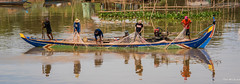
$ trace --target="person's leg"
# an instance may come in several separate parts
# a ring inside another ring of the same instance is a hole
[[[190,40],[191,40],[190,35],[190,30],[188,28],[186,33]]]
[[[53,40],[53,36],[51,32],[50,34],[51,36],[51,40]]]
[[[95,34],[95,40],[97,45],[97,36]]]
[[[79,28],[75,29],[77,30],[77,35],[76,33],[77,37],[77,41],[79,42],[80,38],[80,29]]]
[[[138,33],[136,32],[135,31],[134,40],[133,42],[135,42],[135,40],[137,36]]]
[[[49,39],[50,40],[51,40],[50,36],[47,32],[47,35]]]
[[[77,41],[81,40],[80,39],[80,32],[78,32],[77,35]]]
[[[98,36],[100,37],[99,41],[100,39],[100,45],[102,43],[101,40],[102,40],[102,36]]]

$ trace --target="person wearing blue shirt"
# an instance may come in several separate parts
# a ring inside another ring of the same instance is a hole
[[[73,25],[74,28],[74,32],[73,41],[77,33],[77,41],[80,37],[80,33],[81,27],[80,20],[78,19],[76,19]]]
[[[99,36],[99,38],[100,44],[103,37],[103,33],[100,29],[96,29],[94,32],[95,39],[96,41],[96,45],[97,43],[97,36]]]

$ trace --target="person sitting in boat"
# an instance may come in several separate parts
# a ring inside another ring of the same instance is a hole
[[[123,33],[126,34],[122,37],[126,37],[129,36],[129,32],[127,30]]]
[[[96,29],[94,32],[95,39],[96,41],[96,45],[97,43],[98,39],[97,41],[97,36],[99,36],[99,38],[100,44],[103,37],[103,33],[100,29]]]
[[[73,42],[76,35],[77,35],[77,39],[78,41],[80,37],[80,33],[81,27],[80,21],[81,20],[77,19],[74,21],[73,28],[74,26],[74,31]]]
[[[215,15],[213,15],[213,24],[215,25],[216,20],[215,19]]]
[[[161,31],[163,30],[159,27],[158,26],[155,30],[154,28],[154,33],[155,37],[160,37],[161,35]]]
[[[181,21],[181,23],[186,30],[186,36],[188,36],[191,41],[190,33],[190,29],[189,31],[190,27],[191,22],[192,23],[190,19],[189,20],[188,16],[184,16],[186,17]]]
[[[52,30],[51,27],[50,22],[48,18],[47,17],[43,23],[43,27],[41,28],[46,28],[47,31],[47,35],[50,40],[53,40]]]

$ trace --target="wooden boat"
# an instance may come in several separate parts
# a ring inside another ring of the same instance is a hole
[[[6,5],[4,6],[9,5],[13,5],[22,6],[26,3],[30,3],[31,2],[23,1],[17,1],[11,2],[7,1],[9,2],[5,1],[7,2],[0,2],[0,5]]]
[[[86,48],[90,47],[103,48],[120,48],[118,47],[127,48],[165,48],[167,45],[169,49],[170,48],[184,48],[188,49],[197,48],[205,48],[210,41],[214,33],[215,29],[215,25],[212,25],[207,28],[205,28],[209,30],[207,31],[199,37],[190,41],[189,40],[187,41],[163,41],[155,42],[137,43],[112,43],[114,42],[107,43],[97,44],[94,42],[90,43],[90,42],[83,43],[85,42],[74,42],[66,41],[63,39],[53,39],[55,40],[41,39],[33,38],[24,36],[24,34],[20,33],[21,38],[30,44],[36,47],[43,47],[48,48],[53,47],[66,46],[70,46]]]

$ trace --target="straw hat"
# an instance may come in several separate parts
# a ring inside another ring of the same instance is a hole
[[[80,20],[79,19],[75,19],[75,22],[80,22]]]

